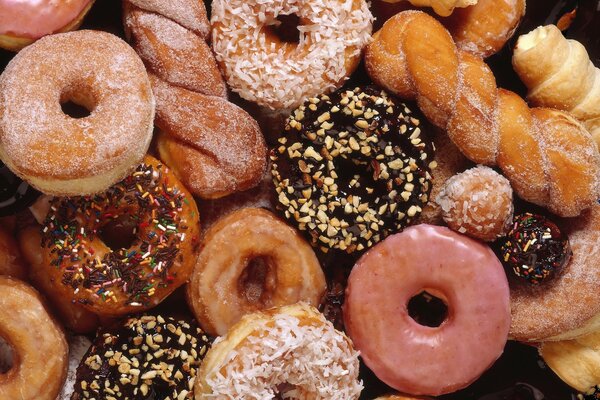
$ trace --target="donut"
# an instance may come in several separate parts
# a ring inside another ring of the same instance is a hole
[[[512,189],[508,180],[489,167],[478,166],[456,175],[447,181],[435,200],[441,207],[443,219],[450,228],[456,231],[481,240],[491,242],[505,235],[511,225],[514,211]]]
[[[69,353],[68,368],[66,380],[57,399],[55,400],[71,400],[71,397],[74,392],[74,386],[76,382],[76,370],[82,359],[90,347],[92,343],[86,336],[68,336]]]
[[[132,175],[98,195],[55,199],[42,229],[42,267],[56,294],[72,300],[101,315],[118,316],[133,312],[140,312],[156,305],[186,281],[191,273],[199,251],[199,215],[193,198],[164,164],[148,155]]]
[[[48,277],[43,266],[43,256],[41,251],[42,233],[38,224],[22,227],[19,231],[17,237],[18,245],[23,258],[27,263],[29,267],[28,276],[30,283],[48,299],[48,303],[61,323],[72,332],[80,334],[94,333],[99,325],[99,316],[90,311],[80,304],[72,302],[71,297],[57,296],[54,290],[54,283],[48,279]]]
[[[193,399],[193,385],[197,369],[212,341],[191,319],[149,314],[129,318],[123,323],[113,328],[107,328],[98,334],[77,368],[75,390],[71,400],[95,399]]]
[[[567,219],[559,219],[555,221],[562,232],[568,239],[572,254],[568,263],[560,274],[538,285],[525,284],[511,279],[511,305],[512,319],[510,336],[515,340],[530,342],[556,341],[574,339],[600,330],[600,299],[596,294],[600,278],[600,249],[597,245],[600,240],[600,204],[595,204],[578,217]]]
[[[441,395],[464,388],[474,381],[497,360],[502,353],[507,340],[510,324],[509,286],[502,266],[491,249],[482,243],[443,227],[422,224],[405,229],[402,233],[391,236],[362,256],[350,273],[343,310],[346,330],[365,363],[379,379],[399,391],[416,395]],[[410,302],[423,292],[443,302],[447,309],[447,316],[439,323],[424,325],[409,313]]]
[[[64,1],[42,0],[0,0],[0,47],[8,50],[17,51],[30,44],[41,37],[49,34],[74,30],[80,26],[85,16],[94,4],[94,0],[74,0]]]
[[[11,276],[18,279],[25,280],[28,274],[28,269],[20,253],[19,248],[12,233],[0,226],[0,275],[4,275]]]
[[[256,208],[245,208],[231,213],[218,221],[209,229],[202,241],[202,248],[187,289],[188,301],[202,327],[209,333],[223,336],[243,315],[264,309],[293,304],[302,301],[317,307],[326,289],[325,276],[313,250],[297,232],[268,211]]]
[[[0,161],[0,217],[13,215],[34,203],[37,198],[39,193],[28,184],[17,177],[13,172]]]
[[[554,277],[567,265],[572,255],[568,237],[561,232],[557,225],[546,217],[529,213],[523,213],[515,217],[514,223],[504,239],[500,240],[500,259],[508,270],[512,271],[516,277],[521,278],[527,282],[536,285]]]
[[[45,307],[41,297],[33,288],[18,280],[8,277],[0,276],[0,329],[1,335],[8,343],[12,349],[12,367],[8,372],[1,374],[0,387],[0,398],[5,399],[38,400],[55,400],[66,378],[68,357],[68,345],[64,334],[60,327],[54,320]]]
[[[360,252],[413,222],[429,199],[431,187],[431,171],[435,166],[433,145],[421,130],[420,121],[407,106],[374,87],[364,87],[311,98],[293,112],[287,121],[284,133],[271,153],[273,178],[278,201],[277,208],[290,223],[307,233],[312,245],[327,253],[331,249],[348,253]]]
[[[236,192],[250,189],[259,183],[267,168],[267,150],[264,138],[256,121],[244,110],[225,99],[201,94],[169,84],[151,75],[151,80],[157,103],[156,124],[160,129],[155,143],[160,157],[192,193],[201,198],[220,198]]]
[[[211,24],[213,49],[229,87],[243,98],[273,110],[290,109],[299,106],[305,99],[339,87],[358,66],[362,48],[368,44],[371,36],[373,17],[365,0],[278,0],[266,2],[257,0],[217,0],[212,2]],[[292,20],[297,16],[299,38],[282,38],[276,33],[284,16]]]
[[[341,332],[337,331],[317,310],[303,303],[297,304],[246,315],[224,336],[216,339],[198,371],[195,387],[196,399],[206,398],[235,399],[243,400],[252,399],[292,398],[299,399],[338,399],[357,400],[363,386],[358,380],[358,353],[353,349],[351,341]]]
[[[0,77],[0,158],[13,172],[44,193],[60,196],[91,194],[103,191],[132,172],[145,155],[152,137],[154,112],[154,101],[149,80],[143,64],[135,52],[124,41],[108,33],[97,31],[77,31],[44,37],[17,54],[10,62]],[[85,111],[78,114],[62,108],[70,104],[80,105]]]

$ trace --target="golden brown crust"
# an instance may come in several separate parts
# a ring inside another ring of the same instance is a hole
[[[6,275],[23,280],[27,279],[28,272],[24,261],[21,256],[18,246],[12,234],[6,229],[0,227],[0,275]]]
[[[157,104],[156,124],[161,130],[158,136],[157,146],[161,159],[173,169],[175,173],[192,193],[203,198],[218,198],[235,192],[249,189],[257,185],[263,176],[267,161],[267,151],[263,136],[255,120],[241,108],[221,98],[207,96],[171,85],[155,77],[151,77]]]
[[[203,239],[201,252],[187,288],[188,302],[202,327],[206,332],[216,335],[224,335],[243,315],[273,307],[288,305],[302,301],[314,306],[318,306],[326,288],[325,276],[312,248],[297,232],[268,211],[257,208],[246,208],[234,212],[217,221],[209,230]],[[264,279],[259,282],[244,282],[244,276],[250,274],[254,277],[264,274]],[[250,262],[258,259],[263,262],[255,270],[250,270]]]
[[[508,178],[519,196],[524,199],[542,206],[561,216],[576,216],[584,209],[590,207],[600,196],[600,155],[594,141],[584,127],[565,113],[522,107],[509,92],[497,90],[493,74],[481,58],[457,49],[450,35],[438,21],[422,12],[407,11],[397,14],[386,22],[367,49],[365,58],[368,73],[375,82],[402,97],[416,100],[423,113],[436,125],[447,130],[451,139],[466,156],[474,162],[499,166]],[[517,136],[512,129],[516,120],[521,125],[519,131],[527,134]],[[529,161],[514,155],[519,153],[528,155]],[[514,169],[525,164],[528,170]]]
[[[227,88],[210,49],[204,38],[196,33],[161,15],[143,10],[125,2],[124,7],[124,14],[125,28],[134,48],[151,72],[169,83],[207,95],[226,97]]]
[[[0,334],[11,346],[15,354],[13,358],[14,366],[5,374],[0,375],[0,398],[5,399],[42,400],[55,400],[65,380],[68,366],[68,347],[65,336],[61,328],[47,311],[39,293],[25,283],[9,277],[0,277]]]

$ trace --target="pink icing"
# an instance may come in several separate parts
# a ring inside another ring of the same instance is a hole
[[[402,392],[420,395],[438,395],[455,391],[468,385],[481,375],[502,353],[507,339],[510,323],[509,287],[502,265],[488,246],[445,228],[420,224],[388,238],[364,255],[354,267],[349,278],[344,307],[344,317],[346,329],[366,364],[381,380]],[[411,297],[425,289],[436,296],[443,297],[448,307],[448,316],[441,326],[435,328],[419,325],[408,314],[407,305]]]
[[[74,20],[85,8],[89,4],[91,0],[0,0],[0,34],[24,38],[37,39],[43,36],[57,31],[64,27]]]

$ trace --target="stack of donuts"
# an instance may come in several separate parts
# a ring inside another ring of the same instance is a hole
[[[511,394],[512,388],[481,389],[482,375],[492,376],[515,341],[532,350],[531,363],[544,366],[544,384],[586,399],[600,398],[600,297],[595,294],[600,275],[600,153],[598,147],[600,76],[582,44],[562,36],[565,22],[513,38],[526,11],[525,0],[414,0],[406,1],[362,0],[215,0],[205,3],[194,0],[34,1],[0,1],[0,83],[0,398],[9,400],[160,399],[370,399],[465,398]],[[495,72],[484,59],[506,48],[514,42],[514,68],[529,90],[527,98],[497,86]],[[563,58],[586,78],[576,83],[565,70]]]

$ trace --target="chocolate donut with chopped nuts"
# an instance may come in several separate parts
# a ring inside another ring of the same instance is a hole
[[[279,145],[271,151],[272,174],[278,201],[277,207],[286,219],[303,231],[307,232],[313,246],[327,252],[332,249],[349,253],[362,252],[391,234],[411,224],[428,201],[431,188],[431,171],[435,166],[433,144],[421,130],[421,122],[408,107],[379,88],[368,86],[351,90],[344,90],[310,99],[292,113],[285,126],[285,133],[279,140]]]
[[[185,320],[157,315],[144,315],[130,318],[114,330],[99,333],[77,369],[76,382],[71,400],[95,399],[146,400],[170,400],[193,399],[193,386],[197,369],[211,344],[213,339],[205,334],[193,319]]]

